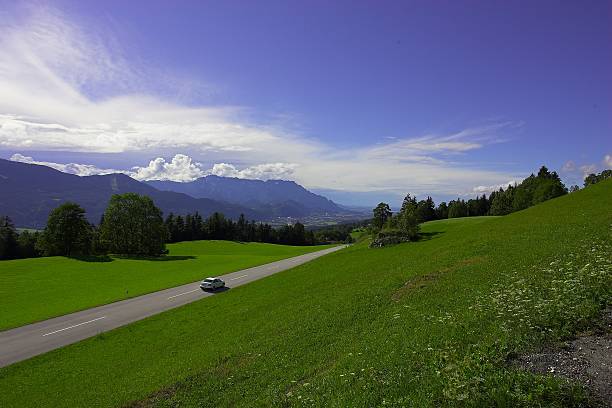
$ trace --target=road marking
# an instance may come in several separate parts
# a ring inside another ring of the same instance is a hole
[[[176,297],[184,295],[195,292],[201,289],[196,289],[186,292],[171,296],[166,299],[169,300]]]
[[[247,275],[243,275],[238,277],[232,278],[229,280],[235,280],[243,278],[249,276]]]
[[[92,320],[81,323],[74,325],[61,329],[48,333],[42,335],[44,336],[42,337],[54,334],[60,332],[83,325],[97,321],[105,318],[107,316],[103,316]]]

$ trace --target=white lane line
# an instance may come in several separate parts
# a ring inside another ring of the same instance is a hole
[[[92,320],[81,323],[74,325],[61,329],[51,332],[41,335],[44,336],[42,337],[54,334],[60,332],[83,325],[97,321],[105,318],[107,316],[103,316]]]
[[[229,280],[235,280],[243,278],[249,276],[247,275],[243,275],[238,277],[232,278]]]
[[[169,300],[173,298],[195,292],[201,289],[194,289],[194,290],[182,293],[168,297],[167,300]]]

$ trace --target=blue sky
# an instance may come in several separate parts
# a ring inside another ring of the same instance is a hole
[[[121,169],[140,179],[163,178],[185,181],[207,174],[255,178],[290,178],[343,203],[371,205],[381,199],[398,201],[405,192],[442,199],[481,192],[527,175],[543,164],[559,172],[567,183],[580,183],[585,172],[602,170],[612,165],[612,2],[470,2],[344,2],[66,1],[18,3],[0,1],[1,16],[0,34],[0,157],[48,164],[80,175]]]

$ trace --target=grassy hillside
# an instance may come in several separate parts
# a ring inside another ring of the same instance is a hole
[[[60,257],[0,261],[0,331],[9,328],[151,292],[199,280],[209,276],[214,276],[326,248],[324,246],[310,247],[300,247],[255,243],[239,243],[223,241],[193,241],[168,245],[169,256],[163,258],[141,259],[128,259],[105,257],[94,257],[79,259]]]
[[[509,354],[555,341],[585,327],[612,298],[611,180],[526,210],[499,218],[472,218],[433,222],[423,227],[427,240],[383,249],[367,249],[367,241],[293,269],[153,317],[0,370],[0,406],[48,406],[53,407],[134,405],[139,406],[339,406],[571,406],[583,403],[583,392],[554,378],[537,376],[509,368],[506,362]]]

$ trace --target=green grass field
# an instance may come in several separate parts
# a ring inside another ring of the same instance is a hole
[[[552,377],[543,377],[509,368],[507,356],[565,338],[575,332],[586,328],[612,299],[611,180],[511,215],[495,218],[472,218],[433,222],[423,226],[424,240],[382,249],[368,249],[367,241],[284,272],[37,357],[0,370],[0,407],[180,406],[240,407],[293,406],[345,407],[350,406],[508,406],[579,406],[585,402],[584,390]]]
[[[168,245],[169,256],[156,259],[126,259],[106,257],[94,257],[84,260],[59,257],[16,260],[0,262],[0,330],[6,329],[92,307],[199,280],[209,276],[214,276],[326,248],[326,246],[300,247],[255,243],[239,243],[223,241],[194,241]]]

